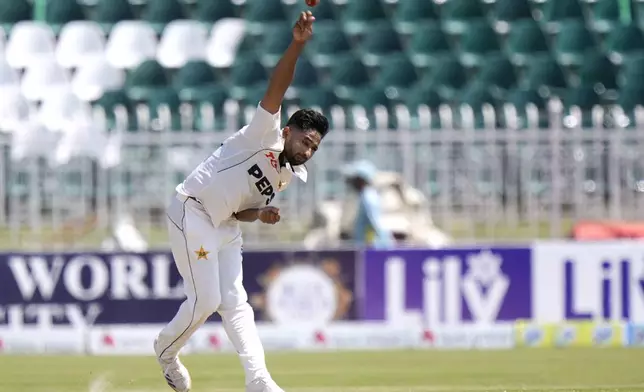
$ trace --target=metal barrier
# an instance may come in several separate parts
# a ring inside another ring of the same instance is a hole
[[[299,242],[303,236],[319,202],[324,199],[341,197],[346,192],[340,173],[343,164],[357,158],[372,158],[382,170],[394,170],[427,195],[435,224],[440,228],[461,238],[506,240],[566,236],[573,220],[585,218],[626,219],[644,219],[644,132],[636,126],[644,117],[642,107],[627,115],[619,109],[596,108],[589,114],[573,107],[565,115],[560,105],[553,104],[545,111],[530,107],[520,110],[507,105],[500,111],[485,106],[482,110],[420,107],[415,113],[401,106],[391,111],[378,107],[372,113],[363,108],[331,109],[330,115],[333,128],[308,168],[311,172],[309,184],[294,183],[277,201],[285,218],[279,226],[249,225],[245,233],[247,243],[260,245]],[[16,142],[12,135],[22,132],[19,125],[10,133],[0,133],[0,247],[27,247],[31,249],[79,247],[89,242],[78,240],[86,235],[95,236],[106,233],[123,213],[131,215],[140,230],[151,237],[154,244],[163,244],[165,240],[164,208],[178,182],[229,135],[249,120],[254,108],[242,109],[231,103],[219,120],[212,108],[200,108],[201,125],[224,121],[227,131],[168,131],[174,115],[164,108],[153,116],[144,106],[137,110],[139,132],[127,131],[127,113],[116,109],[113,124],[108,125],[106,113],[92,113],[92,125],[99,129],[109,128],[108,137],[76,139],[72,147],[85,143],[87,148],[77,153],[67,151],[67,159],[55,164],[43,158],[43,151],[36,154],[15,154]],[[194,129],[197,111],[183,108],[180,114],[181,129]],[[64,129],[53,142],[38,139],[34,143],[46,144],[44,151],[60,155]],[[107,164],[102,153],[109,150],[112,164]],[[590,127],[580,127],[590,121]]]

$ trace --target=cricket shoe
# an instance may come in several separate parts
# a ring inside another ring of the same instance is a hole
[[[259,378],[254,380],[246,386],[246,392],[286,392],[278,386],[272,379]]]
[[[191,389],[191,377],[186,367],[181,362],[178,357],[176,357],[169,361],[161,358],[162,351],[158,345],[157,339],[154,341],[154,347],[157,359],[162,369],[167,384],[176,392],[189,392]]]

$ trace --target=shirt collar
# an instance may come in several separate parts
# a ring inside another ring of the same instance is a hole
[[[289,170],[298,178],[303,182],[307,183],[308,173],[308,172],[305,166],[306,165],[303,165],[291,166],[291,164],[287,162],[286,164]]]

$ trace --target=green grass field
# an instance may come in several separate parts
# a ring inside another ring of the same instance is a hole
[[[417,351],[318,353],[268,353],[268,363],[274,377],[287,392],[393,392],[556,391],[644,391],[644,350],[630,349],[519,349],[511,351],[463,351],[459,352]],[[56,357],[0,356],[0,392],[78,392],[82,391],[105,392],[133,392],[172,391],[165,385],[154,357]],[[243,376],[237,358],[231,355],[214,355],[210,356],[187,356],[184,361],[193,375],[193,392],[212,392],[243,391]]]

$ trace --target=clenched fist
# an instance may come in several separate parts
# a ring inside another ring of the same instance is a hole
[[[270,207],[265,207],[260,209],[258,215],[258,219],[262,222],[268,224],[274,224],[280,221],[279,208],[268,206]]]

